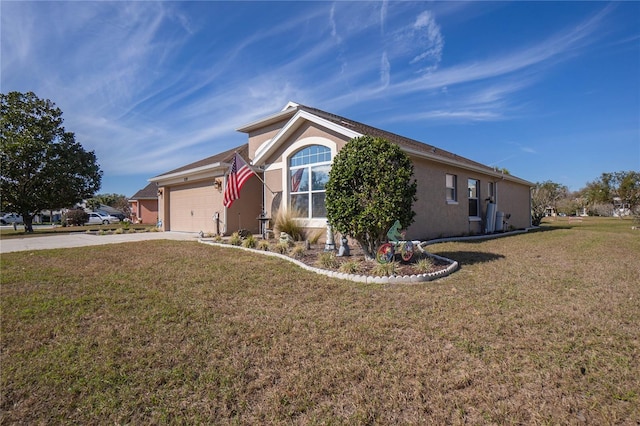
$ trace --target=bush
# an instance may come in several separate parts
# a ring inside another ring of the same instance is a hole
[[[291,256],[295,259],[302,259],[305,255],[306,249],[305,247],[301,245],[297,245],[292,249]]]
[[[359,242],[367,258],[372,259],[381,243],[386,241],[389,228],[398,220],[404,230],[414,221],[415,212],[411,208],[416,199],[417,183],[413,176],[413,164],[399,146],[384,139],[365,135],[350,140],[335,157],[326,186],[326,198],[327,218],[336,231],[343,235],[347,235]]]
[[[323,229],[319,229],[312,234],[309,239],[310,244],[317,244],[321,236],[322,237],[326,232],[327,231]]]
[[[372,273],[377,276],[392,276],[396,274],[397,268],[397,262],[390,262],[381,264],[376,262],[376,264],[372,270]]]
[[[257,240],[254,235],[250,234],[244,239],[244,240],[242,244],[244,246],[242,247],[251,248],[255,248],[257,244]]]
[[[66,222],[69,224],[77,226],[81,226],[87,223],[89,219],[89,215],[85,211],[81,209],[68,210]]]
[[[428,257],[423,257],[417,261],[415,265],[415,269],[421,273],[427,273],[431,271],[434,265],[434,262],[432,258]]]
[[[304,228],[296,218],[302,215],[294,209],[290,209],[285,212],[281,208],[276,215],[275,220],[274,227],[278,236],[282,232],[284,232],[291,236],[296,241],[303,241],[305,238]]]
[[[242,239],[239,233],[238,232],[234,232],[231,236],[229,240],[230,245],[239,246],[242,244]]]
[[[349,261],[342,264],[339,269],[340,272],[351,274],[355,274],[359,273],[361,268],[360,267],[359,263],[356,261]]]
[[[265,251],[270,251],[269,242],[265,240],[260,240],[257,245],[257,248],[260,250]]]
[[[285,254],[288,252],[289,248],[289,245],[290,244],[282,242],[284,243],[277,243],[274,249],[275,252],[281,254]]]
[[[334,252],[329,250],[328,252],[324,252],[319,256],[318,263],[322,268],[330,269],[334,269],[339,267],[339,263]]]

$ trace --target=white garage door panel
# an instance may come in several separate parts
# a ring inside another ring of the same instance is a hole
[[[171,188],[170,193],[170,220],[169,227],[171,231],[194,232],[210,232],[213,225],[212,216],[214,212],[214,202],[216,195],[216,191],[211,184],[196,184],[198,183]]]

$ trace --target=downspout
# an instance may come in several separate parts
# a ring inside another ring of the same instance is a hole
[[[228,209],[224,204],[224,200],[223,202],[223,211],[222,226],[221,235],[226,235],[227,231],[227,217]],[[223,200],[224,198],[224,190],[225,192],[227,185],[228,175],[225,171],[225,173],[223,176]]]
[[[533,227],[532,226],[532,191],[534,187],[529,187],[530,191],[529,202],[529,228]]]

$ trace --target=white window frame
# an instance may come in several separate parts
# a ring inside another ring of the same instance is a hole
[[[330,169],[332,163],[333,155],[331,148],[324,145],[316,144],[309,144],[291,153],[287,158],[287,172],[286,172],[288,184],[288,205],[292,207],[292,198],[297,195],[307,195],[307,216],[305,217],[293,218],[314,221],[322,220],[326,222],[326,216],[313,216],[313,196],[322,193],[326,194],[326,190],[313,189],[311,180],[313,169],[319,167],[327,167]],[[329,154],[329,160],[293,166],[291,164],[292,158],[303,150],[313,147],[314,145],[328,150]],[[291,178],[296,170],[306,170],[306,177],[308,180],[308,189],[304,191],[296,191],[294,192],[291,186]]]
[[[458,204],[457,183],[457,175],[453,174],[447,173],[445,175],[445,192],[446,202],[449,204]],[[453,180],[452,185],[453,186],[449,186],[449,176]],[[450,190],[452,192],[452,196],[450,199]]]
[[[480,196],[480,180],[472,178],[468,178],[468,183],[467,188],[469,208],[469,219],[479,219],[481,215]],[[476,206],[476,214],[472,216],[471,211],[472,200],[475,200]],[[473,181],[475,184],[475,196],[472,196],[471,189],[471,184]]]

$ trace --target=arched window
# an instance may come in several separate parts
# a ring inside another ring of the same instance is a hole
[[[325,195],[325,186],[328,180],[331,163],[331,149],[324,146],[318,145],[310,145],[298,151],[289,158],[289,182],[290,206],[303,218],[326,218]]]

